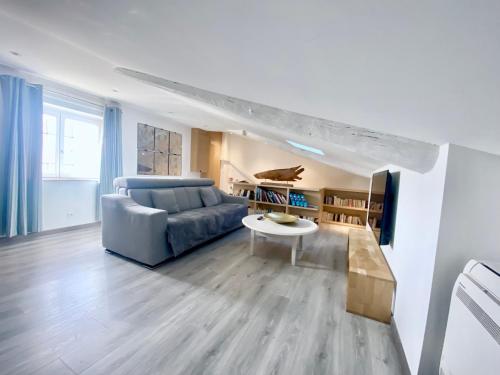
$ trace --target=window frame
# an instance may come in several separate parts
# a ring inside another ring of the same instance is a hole
[[[45,175],[42,171],[42,180],[57,181],[62,181],[66,180],[71,181],[99,181],[99,176],[95,177],[74,177],[61,175],[61,167],[64,162],[64,136],[65,120],[70,119],[89,123],[96,126],[98,130],[98,136],[99,148],[102,144],[103,122],[103,117],[92,114],[79,111],[45,102],[43,104],[43,115],[47,114],[56,118],[56,158],[55,175]],[[44,134],[42,131],[42,138]]]

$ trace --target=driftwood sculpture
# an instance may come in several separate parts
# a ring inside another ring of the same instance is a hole
[[[254,174],[254,177],[261,179],[267,179],[275,181],[295,181],[303,179],[298,175],[304,171],[304,167],[303,169],[299,164],[299,166],[290,168],[270,170]]]

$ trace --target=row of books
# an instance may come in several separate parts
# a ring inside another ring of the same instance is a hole
[[[325,204],[337,206],[342,207],[346,207],[361,208],[366,209],[367,207],[367,201],[365,200],[357,199],[345,198],[341,198],[337,196],[325,196]]]
[[[255,198],[255,193],[253,189],[252,190],[246,189],[239,189],[237,193],[234,195],[239,196],[246,197],[250,199],[250,200],[254,200]]]
[[[369,217],[368,220],[369,225],[373,228],[378,228],[379,222],[376,217]]]
[[[370,204],[370,210],[375,211],[382,211],[383,209],[383,203],[371,201]]]
[[[254,199],[257,201],[267,202],[279,204],[287,204],[287,199],[285,195],[281,193],[270,190],[263,189],[259,187],[257,187],[255,191],[256,198]]]
[[[359,216],[347,215],[343,213],[334,213],[324,212],[323,215],[323,220],[326,221],[331,221],[335,222],[351,224],[358,225],[363,225],[363,223],[360,217]]]

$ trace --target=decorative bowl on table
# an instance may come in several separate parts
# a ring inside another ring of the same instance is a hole
[[[266,213],[265,212],[264,217],[273,221],[280,224],[287,224],[296,222],[298,219],[296,216],[284,213],[278,212],[269,212],[271,213]]]

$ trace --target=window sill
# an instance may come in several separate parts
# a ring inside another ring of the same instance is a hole
[[[42,180],[45,181],[92,181],[99,182],[99,179],[95,178],[79,178],[61,177],[43,177]]]

